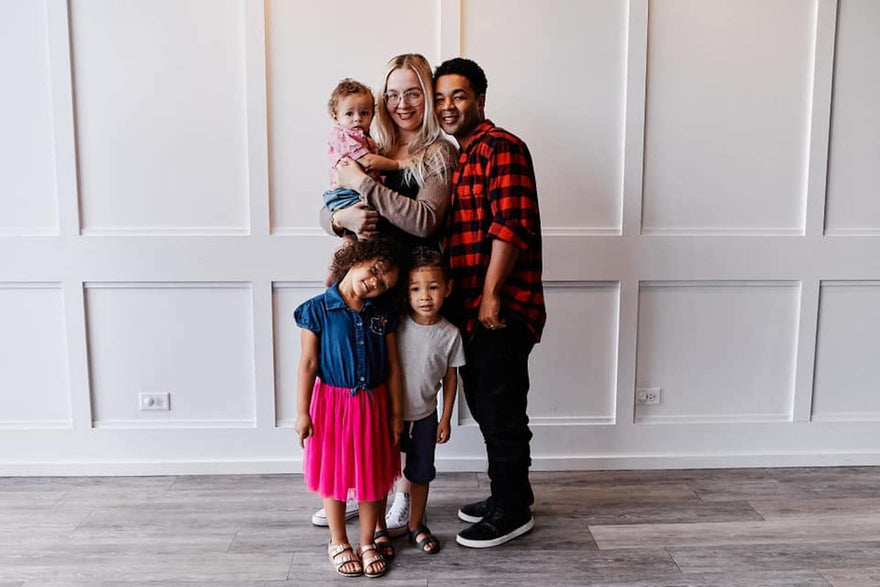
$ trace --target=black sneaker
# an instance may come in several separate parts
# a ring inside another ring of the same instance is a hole
[[[473,524],[481,521],[483,518],[487,516],[492,508],[492,497],[490,496],[484,500],[464,505],[458,511],[458,517],[463,521]]]
[[[459,533],[456,538],[457,543],[467,547],[476,548],[486,548],[501,545],[526,533],[534,527],[534,518],[530,510],[526,508],[520,511],[506,511],[496,506],[485,518]]]

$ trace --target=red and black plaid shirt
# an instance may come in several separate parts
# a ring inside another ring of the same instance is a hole
[[[542,282],[542,252],[541,229],[534,171],[531,157],[525,142],[485,119],[476,128],[469,144],[462,152],[453,179],[453,193],[448,228],[444,241],[444,248],[449,261],[453,283],[453,297],[450,301],[450,316],[468,336],[476,326],[485,278],[489,264],[493,239],[499,239],[512,244],[519,249],[517,260],[501,291],[502,312],[522,320],[534,335],[536,342],[540,340],[546,318]]]

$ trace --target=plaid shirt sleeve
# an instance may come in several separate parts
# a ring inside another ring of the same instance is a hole
[[[490,178],[488,188],[489,199],[493,217],[489,230],[491,236],[512,244],[520,249],[525,249],[539,232],[536,188],[532,173],[532,166],[528,150],[522,142],[498,141],[494,145],[486,170],[486,176]]]

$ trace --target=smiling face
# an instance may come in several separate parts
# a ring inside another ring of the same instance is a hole
[[[365,133],[368,133],[373,116],[373,99],[371,95],[360,93],[353,93],[340,98],[333,114],[333,118],[336,123],[345,128],[351,130],[358,129]]]
[[[445,299],[451,291],[451,284],[444,276],[444,272],[439,267],[421,267],[411,271],[409,275],[408,296],[412,317],[417,323],[426,325],[436,323],[439,319],[439,312]]]
[[[474,92],[468,79],[462,75],[454,74],[443,74],[435,80],[434,106],[443,130],[448,134],[453,135],[464,148],[469,141],[469,137],[478,124],[484,119],[485,93],[477,96]]]
[[[357,263],[350,268],[344,279],[348,284],[354,296],[362,300],[373,299],[383,294],[395,286],[398,279],[399,271],[396,266],[390,266],[384,261],[374,259]]]
[[[425,97],[417,75],[411,68],[399,68],[392,71],[388,76],[385,89],[385,106],[388,113],[394,123],[403,134],[409,134],[417,132],[423,124],[425,113]]]

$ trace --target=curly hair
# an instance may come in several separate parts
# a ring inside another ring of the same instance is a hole
[[[373,94],[369,87],[357,81],[350,78],[345,78],[339,82],[332,92],[328,102],[328,111],[331,117],[334,117],[339,101],[343,98],[353,94],[364,94],[373,98]]]
[[[481,67],[474,61],[461,57],[447,60],[437,67],[433,75],[434,82],[443,75],[454,74],[464,76],[469,82],[471,87],[476,97],[486,93],[488,84],[485,73]]]
[[[403,275],[407,271],[405,251],[396,241],[382,237],[378,238],[357,240],[337,250],[331,263],[330,270],[333,281],[337,282],[341,281],[353,266],[368,261],[380,261],[386,264],[389,268],[398,267],[399,275]],[[402,289],[401,285],[404,280],[398,279],[397,283],[382,296],[396,298]]]

